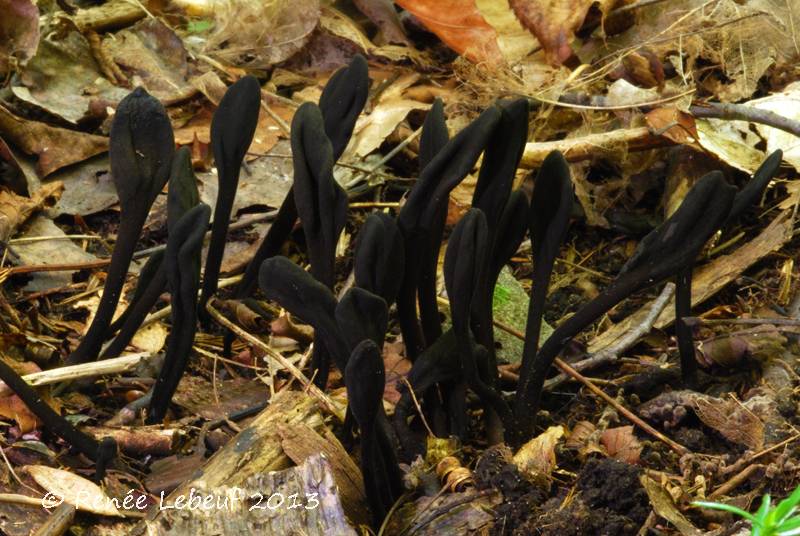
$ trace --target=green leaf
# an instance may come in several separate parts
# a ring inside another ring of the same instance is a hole
[[[789,517],[800,502],[800,486],[798,486],[790,496],[780,502],[774,510],[775,519],[779,521]]]
[[[755,522],[762,526],[766,529],[768,526],[768,516],[770,512],[771,498],[769,494],[765,494],[762,500],[762,504],[754,515],[755,517]]]
[[[699,501],[695,501],[691,503],[694,506],[724,511],[738,515],[754,523],[760,523],[753,515],[742,509],[732,505],[723,504],[723,503]]]
[[[213,27],[213,21],[207,20],[199,20],[195,21],[190,21],[187,25],[187,33],[203,33],[207,31]]]

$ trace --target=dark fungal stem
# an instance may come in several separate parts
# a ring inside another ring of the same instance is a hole
[[[338,160],[347,146],[357,119],[367,100],[370,82],[368,75],[368,67],[364,57],[357,53],[353,58],[349,66],[338,71],[331,78],[323,90],[319,103],[324,119],[325,131],[331,142],[334,160]],[[242,280],[234,291],[234,298],[243,299],[249,296],[256,285],[260,267],[264,260],[278,254],[290,235],[296,223],[298,215],[295,204],[293,188],[290,188],[267,234],[246,269]],[[224,341],[224,353],[229,356],[233,337],[233,333],[227,332]]]
[[[164,363],[154,386],[147,417],[147,424],[161,423],[165,417],[168,406],[186,368],[197,326],[197,295],[200,277],[200,258],[203,239],[210,217],[210,206],[201,203],[190,210],[180,219],[169,236],[164,263],[171,295],[172,309],[171,313],[172,327],[169,337]]]
[[[210,239],[203,277],[203,283],[199,306],[201,317],[206,318],[205,304],[216,291],[233,203],[238,184],[243,159],[252,141],[257,124],[261,103],[260,85],[255,77],[247,75],[229,87],[214,114],[211,125],[211,144],[217,169],[219,186],[215,207]]]
[[[423,170],[417,182],[411,191],[405,204],[398,215],[397,222],[403,236],[405,252],[417,251],[428,244],[440,213],[437,208],[447,201],[450,192],[471,170],[487,143],[499,119],[500,113],[498,107],[490,107],[444,146]],[[416,302],[422,263],[421,256],[406,254],[403,281],[397,301],[398,317],[408,357],[413,361],[427,346],[417,315]]]
[[[121,354],[167,286],[167,278],[163,260],[164,250],[159,250],[149,257],[140,274],[136,290],[129,306],[120,317],[110,328],[112,332],[119,329],[119,333],[102,353],[102,359],[115,357]],[[186,146],[176,152],[173,160],[167,200],[167,230],[174,229],[181,217],[199,203],[199,195],[191,161],[191,152]]]
[[[538,352],[531,368],[521,372],[515,401],[511,443],[518,446],[532,436],[546,375],[557,355],[571,339],[615,305],[635,292],[642,290],[678,273],[692,263],[697,254],[708,239],[722,224],[728,216],[736,190],[727,184],[719,172],[712,172],[699,180],[689,192],[681,205],[673,215],[643,239],[616,279],[594,299],[582,307],[555,330]]]
[[[112,175],[119,199],[121,210],[119,229],[101,300],[92,323],[78,348],[66,359],[69,364],[85,363],[96,358],[105,339],[112,319],[135,247],[152,203],[167,181],[174,150],[174,138],[169,119],[162,105],[142,88],[137,88],[120,102],[111,126],[109,152]]]
[[[66,419],[54,411],[28,383],[7,364],[4,360],[0,359],[0,378],[25,404],[43,424],[45,428],[71,445],[77,450],[96,463],[96,477],[102,480],[108,462],[116,456],[117,446],[113,438],[108,437],[99,442],[92,437],[80,431]]]

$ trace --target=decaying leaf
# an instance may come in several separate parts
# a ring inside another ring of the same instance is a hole
[[[527,475],[531,480],[546,484],[549,488],[549,477],[556,465],[555,448],[566,432],[563,426],[551,426],[541,434],[522,446],[514,456],[513,460],[522,474]]]
[[[412,85],[419,79],[419,74],[411,73],[401,77],[382,93],[379,101],[369,114],[360,117],[356,124],[351,142],[352,151],[359,157],[364,157],[379,147],[383,142],[407,116],[410,111],[415,109],[424,110],[428,109],[431,105],[403,97],[403,91]]]
[[[672,523],[680,532],[684,536],[700,536],[704,533],[697,529],[678,509],[670,493],[656,481],[642,473],[640,480],[649,498],[654,511],[660,516]]]
[[[91,262],[97,258],[66,238],[66,234],[48,218],[38,214],[31,219],[19,237],[25,239],[46,238],[42,240],[14,244],[14,249],[18,256],[20,265]],[[25,286],[25,290],[37,292],[65,286],[71,283],[74,271],[46,272],[33,274],[32,280]]]
[[[153,322],[142,327],[138,330],[129,343],[144,352],[152,354],[158,353],[164,346],[167,339],[167,330],[165,325],[160,322]]]
[[[455,51],[476,63],[484,63],[491,67],[503,62],[503,57],[497,42],[497,32],[486,20],[476,7],[475,0],[396,0],[396,3],[414,15],[421,23]]]
[[[626,463],[633,464],[639,463],[642,450],[642,445],[635,436],[633,425],[606,429],[601,435],[600,442],[605,448],[608,455],[613,458]]]
[[[26,153],[35,155],[39,157],[36,169],[41,178],[61,168],[87,159],[108,150],[108,138],[52,126],[40,122],[24,119],[12,114],[6,107],[0,106],[0,135]]]
[[[615,0],[604,0],[600,2],[593,0],[509,0],[510,5],[523,26],[533,33],[541,43],[550,61],[555,64],[561,64],[572,55],[571,43],[575,32],[582,24],[590,7],[595,3],[600,4],[600,11],[605,13],[619,2]]]
[[[0,78],[4,78],[15,66],[22,66],[35,55],[39,41],[39,11],[35,1],[29,0],[0,0],[0,11],[3,15],[0,19]]]
[[[98,485],[84,478],[67,471],[50,467],[37,465],[26,467],[27,471],[36,482],[40,486],[49,492],[55,499],[57,504],[62,500],[79,510],[107,516],[123,516],[110,499]]]
[[[317,25],[320,14],[319,0],[302,0],[291,2],[248,0],[223,0],[215,3],[214,28],[204,47],[205,53],[227,64],[251,69],[266,68],[289,58],[301,49],[310,39],[313,31]]]
[[[35,211],[40,210],[56,201],[61,194],[64,186],[59,182],[52,182],[44,186],[29,198],[17,195],[0,187],[0,242],[5,242],[15,233],[17,228],[27,220]]]
[[[753,450],[760,450],[764,445],[764,424],[758,416],[739,402],[735,400],[703,396],[699,396],[694,398],[694,410],[703,423],[716,430],[727,439],[735,443],[742,444]]]

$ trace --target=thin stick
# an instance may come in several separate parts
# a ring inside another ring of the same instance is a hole
[[[800,122],[768,110],[746,105],[731,103],[707,102],[690,106],[689,112],[696,117],[746,121],[766,125],[792,134],[800,138]]]
[[[557,357],[554,362],[557,367],[564,373],[581,383],[593,393],[598,396],[633,423],[650,435],[663,442],[678,454],[682,455],[690,453],[688,449],[677,443],[666,436],[645,422],[640,418],[604,392],[568,364]],[[496,325],[505,331],[518,338],[524,341],[524,334],[512,328],[503,325],[499,325],[495,322]]]
[[[780,318],[743,318],[721,319],[706,319],[699,317],[684,317],[684,321],[688,326],[715,325],[742,324],[743,325],[755,325],[770,324],[778,326],[800,326],[800,319]]]
[[[424,414],[413,389],[413,388],[407,378],[404,376],[400,379],[405,383],[414,404],[421,419],[423,424],[427,431],[430,437],[436,437],[426,420]]]
[[[650,332],[654,323],[666,306],[673,295],[675,290],[675,283],[668,282],[658,297],[653,303],[645,319],[640,323],[636,325],[614,344],[587,358],[572,365],[575,370],[582,371],[602,365],[616,360],[620,354],[630,348],[643,336]],[[569,378],[563,374],[545,381],[545,389],[553,389]]]
[[[213,296],[206,305],[206,309],[213,319],[226,328],[232,331],[239,337],[265,352],[270,358],[275,360],[304,386],[304,390],[316,399],[324,410],[340,419],[343,423],[344,419],[344,412],[336,405],[334,401],[315,385],[308,380],[302,372],[298,369],[288,360],[269,346],[254,336],[227,319],[213,305],[216,300]]]
[[[82,378],[121,373],[130,370],[149,357],[150,353],[137,353],[100,361],[62,367],[40,372],[28,374],[22,377],[27,383],[34,387],[74,380]],[[5,396],[14,393],[4,383],[0,381],[0,396]]]

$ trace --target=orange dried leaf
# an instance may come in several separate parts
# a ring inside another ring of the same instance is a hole
[[[485,19],[476,6],[474,0],[396,0],[396,3],[414,15],[427,28],[436,35],[453,50],[474,62],[494,65],[504,62],[503,57],[497,42],[497,32]]]
[[[624,426],[605,430],[601,436],[600,441],[605,448],[609,456],[620,461],[631,464],[635,464],[639,463],[642,446],[633,433],[633,426]]]

